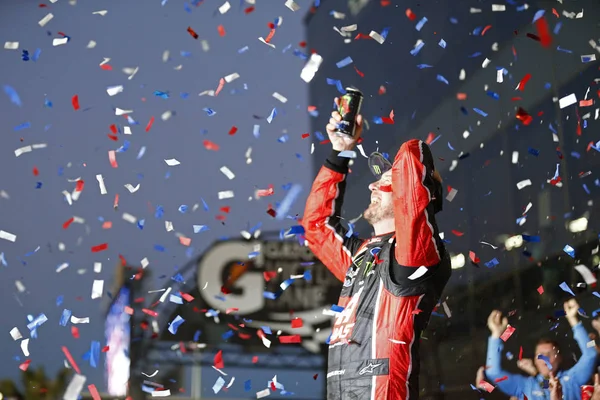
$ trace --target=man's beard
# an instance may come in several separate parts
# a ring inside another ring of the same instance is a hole
[[[393,218],[393,208],[391,207],[383,208],[380,203],[376,202],[370,204],[364,212],[363,217],[369,224],[373,225],[385,219]]]

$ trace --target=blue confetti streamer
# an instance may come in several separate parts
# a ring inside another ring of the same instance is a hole
[[[33,62],[37,62],[41,54],[42,50],[39,48],[37,48],[34,53],[31,59]]]
[[[562,27],[562,22],[558,21],[560,22],[557,22],[553,30],[553,33],[556,35],[558,35]]]
[[[62,305],[62,304],[64,300],[64,296],[62,295],[58,295],[60,296],[57,296],[56,302],[56,306],[58,306]]]
[[[449,85],[449,83],[447,79],[443,76],[438,74],[436,78],[437,80],[446,84],[447,85]]]
[[[246,380],[244,383],[244,389],[247,393],[248,392],[252,389],[251,383],[251,380]]]
[[[344,94],[346,94],[346,90],[344,89],[341,81],[330,78],[326,78],[326,81],[328,85],[335,85],[339,93]]]
[[[210,108],[203,108],[203,109],[207,114],[209,116],[214,116],[217,112]]]
[[[416,25],[416,27],[415,27],[417,31],[421,31],[422,27],[425,25],[428,20],[426,17],[423,17]]]
[[[67,326],[68,323],[70,319],[72,313],[70,310],[66,309],[64,309],[62,313],[61,317],[59,321],[59,325],[62,326]]]
[[[445,40],[444,39],[440,39],[439,43],[437,44],[441,47],[445,49],[447,45]]]
[[[496,100],[499,100],[500,96],[498,93],[488,90],[486,93],[488,96]]]
[[[570,256],[570,257],[575,258],[575,252],[574,248],[567,244],[567,245],[564,246],[563,251]]]
[[[154,90],[154,95],[158,97],[160,97],[164,99],[168,99],[170,97],[168,93],[167,92],[155,91]]]
[[[14,128],[14,131],[18,131],[32,127],[30,122],[25,122],[19,125]]]
[[[203,202],[203,207],[205,211],[209,211],[209,208],[207,204],[203,198],[201,198],[202,204]]]
[[[533,18],[532,23],[534,23],[539,19],[544,16],[545,12],[545,10],[543,9],[539,9],[535,14]]]
[[[493,259],[485,263],[484,265],[489,268],[492,268],[498,265],[499,265],[499,261],[495,258],[493,258]]]
[[[483,117],[487,117],[489,115],[482,110],[477,108],[473,108],[473,112],[474,111],[479,114],[483,116]]]
[[[180,205],[180,207],[178,209],[179,212],[183,214],[184,212],[185,214],[188,209],[188,206],[186,205]]]
[[[482,27],[477,27],[473,30],[472,34],[475,36],[479,36],[483,29]]]
[[[425,43],[421,41],[410,51],[410,54],[414,56],[418,54],[423,47],[424,47]]]
[[[567,293],[571,294],[572,296],[576,296],[575,295],[572,291],[569,286],[566,282],[562,282],[559,286],[561,289]]]
[[[273,108],[270,114],[267,118],[267,122],[270,124],[275,117],[277,116],[277,112],[276,108]]]
[[[392,28],[388,27],[384,27],[380,34],[380,36],[385,40],[387,38],[389,31]]]
[[[175,335],[178,329],[185,321],[181,316],[177,315],[173,321],[169,324],[168,330],[171,334]]]
[[[522,235],[521,235],[523,240],[527,242],[540,242],[541,240],[540,236]]]
[[[95,368],[99,365],[100,355],[100,342],[98,341],[92,341],[91,344],[90,352],[90,356],[89,360],[90,366]]]
[[[453,150],[454,151],[455,150],[450,143],[449,141],[447,144],[449,149]]]
[[[15,89],[10,86],[6,85],[4,87],[5,94],[9,96],[10,100],[13,104],[15,104],[20,107],[22,106],[21,100],[18,94]]]
[[[430,68],[434,67],[432,65],[424,64],[418,64],[417,67],[417,68],[421,69]]]
[[[298,184],[294,184],[285,197],[275,212],[277,213],[276,218],[278,220],[283,220],[300,194],[302,190],[302,186]]]
[[[538,155],[539,157],[540,151],[531,147],[528,148],[528,153],[533,155],[537,157]]]
[[[244,46],[244,47],[238,50],[238,54],[240,54],[244,53],[249,50],[249,47],[248,46]]]
[[[353,61],[351,57],[349,56],[336,63],[337,68],[342,68],[352,63],[353,63]]]

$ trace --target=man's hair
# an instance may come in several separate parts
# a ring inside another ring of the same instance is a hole
[[[559,352],[560,354],[560,347],[559,343],[555,340],[549,338],[545,338],[545,337],[539,339],[536,345],[536,347],[539,345],[547,344],[551,344],[558,354]]]

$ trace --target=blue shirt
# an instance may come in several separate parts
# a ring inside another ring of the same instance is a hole
[[[527,377],[519,374],[511,374],[501,369],[501,361],[503,346],[503,341],[499,338],[490,337],[488,341],[487,361],[485,374],[492,383],[497,379],[507,376],[506,380],[497,383],[497,387],[505,394],[523,399],[523,394],[530,400],[550,399],[550,389],[543,389],[544,378],[540,375]],[[560,371],[556,374],[562,385],[564,400],[581,400],[580,387],[589,381],[595,369],[597,352],[594,346],[587,348],[588,336],[580,321],[573,329],[574,337],[580,348],[582,355],[578,362],[570,369],[566,371]]]

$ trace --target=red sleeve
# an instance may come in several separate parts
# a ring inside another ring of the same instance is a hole
[[[394,209],[396,239],[395,258],[400,265],[413,267],[426,266],[434,266],[440,262],[443,251],[431,201],[434,189],[434,181],[432,175],[434,169],[432,156],[428,146],[420,140],[412,139],[403,144],[396,155],[392,169],[392,189]]]
[[[352,262],[352,255],[362,241],[354,236],[347,237],[348,231],[341,223],[341,214],[346,174],[348,170],[347,161],[339,160],[338,152],[333,152],[319,172],[313,184],[307,200],[304,215],[301,223],[305,231],[305,237],[311,250],[315,255],[340,281],[344,281],[346,273]]]

